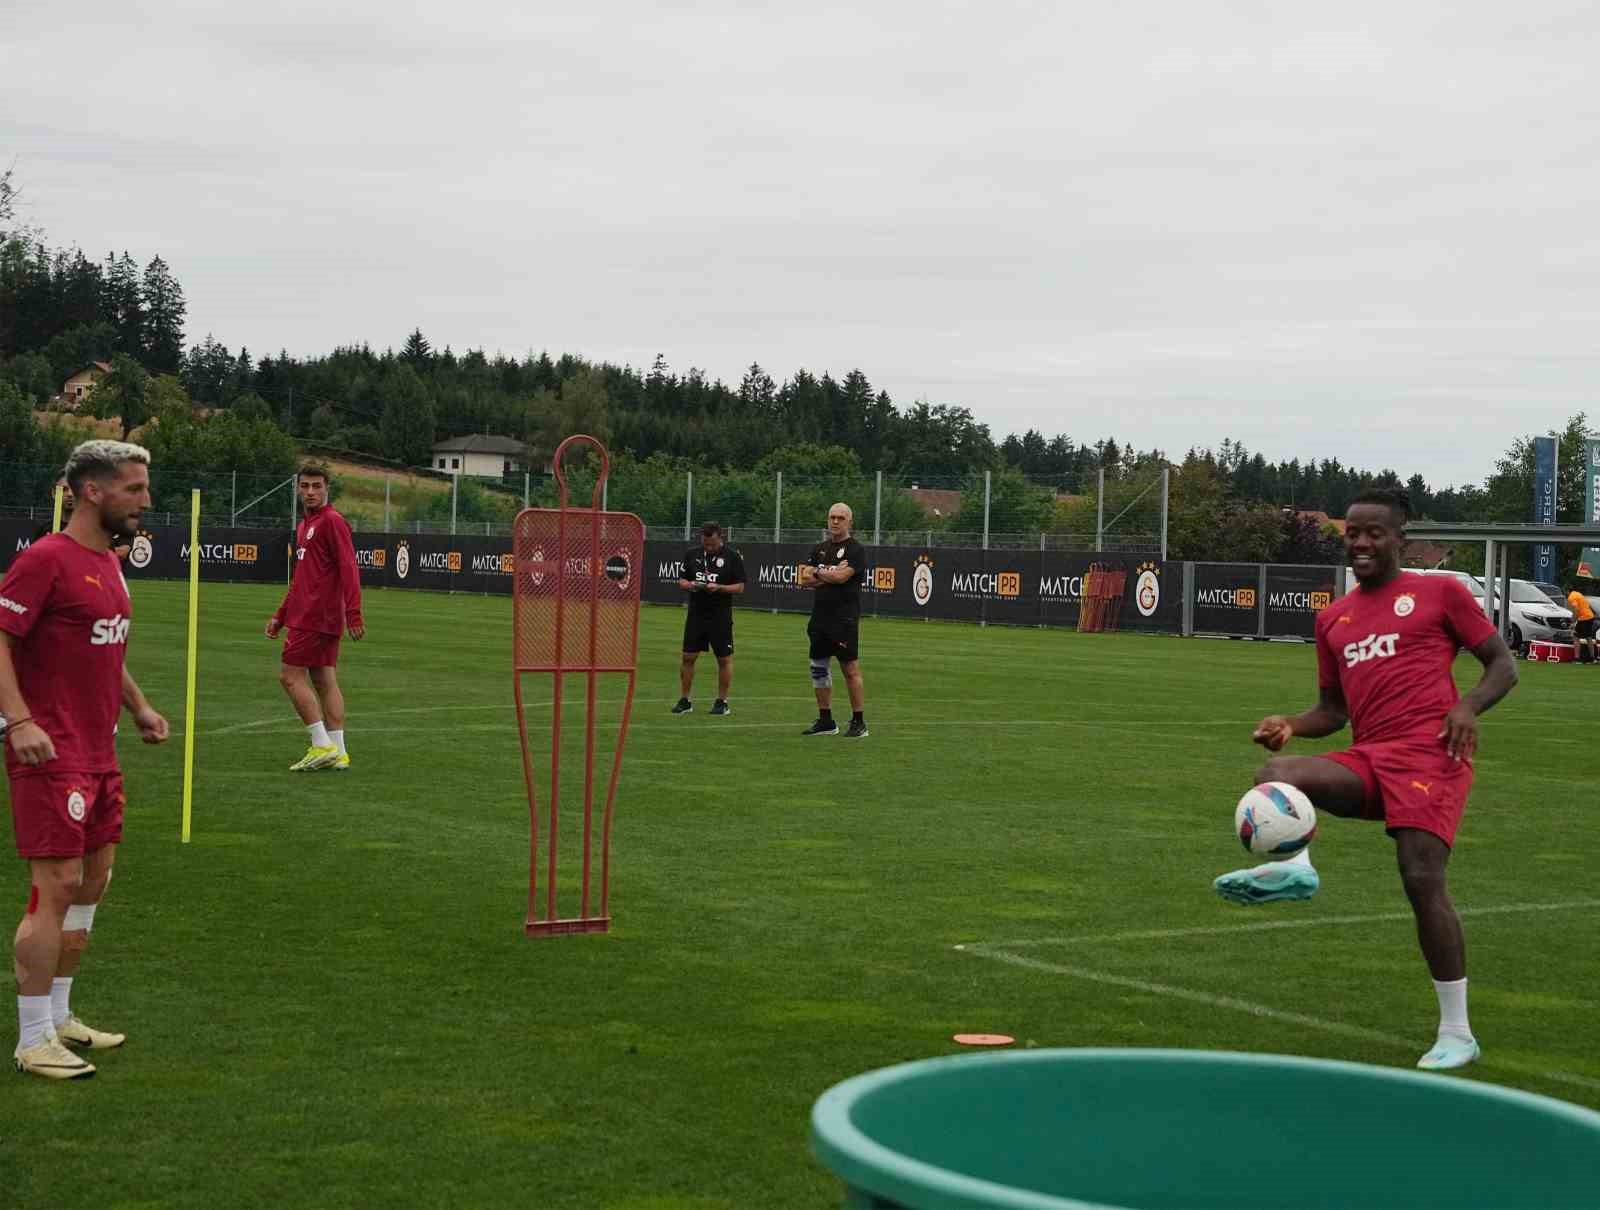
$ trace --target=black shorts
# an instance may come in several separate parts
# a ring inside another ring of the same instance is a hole
[[[810,659],[817,660],[836,658],[843,664],[854,662],[859,658],[859,619],[855,617],[839,618],[814,616],[809,620],[807,632],[810,643]]]
[[[1578,639],[1591,639],[1597,637],[1597,623],[1600,623],[1600,618],[1590,618],[1578,621],[1574,625],[1574,636]]]
[[[711,650],[719,658],[731,657],[734,651],[732,610],[721,616],[703,616],[690,613],[686,619],[683,638],[682,649],[685,653],[696,653]]]

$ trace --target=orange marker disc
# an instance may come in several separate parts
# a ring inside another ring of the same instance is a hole
[[[1014,1044],[1014,1037],[1002,1034],[962,1033],[953,1036],[953,1040],[959,1044],[969,1046],[1001,1046]]]

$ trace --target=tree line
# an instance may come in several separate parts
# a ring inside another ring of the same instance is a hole
[[[92,360],[109,362],[114,373],[92,396],[95,413],[119,417],[125,435],[186,408],[204,417],[224,413],[277,450],[298,444],[426,468],[436,440],[473,433],[503,434],[529,443],[537,464],[567,432],[586,431],[605,439],[619,457],[668,483],[685,469],[721,470],[730,485],[747,468],[818,464],[847,452],[851,466],[832,466],[842,478],[859,483],[863,468],[882,469],[892,480],[964,488],[960,508],[932,525],[976,532],[982,516],[971,500],[974,476],[992,472],[991,529],[1093,532],[1089,505],[1103,471],[1114,507],[1147,487],[1163,465],[1173,465],[1170,547],[1178,557],[1234,557],[1321,557],[1332,539],[1301,515],[1318,511],[1337,517],[1357,493],[1374,485],[1406,488],[1416,515],[1439,521],[1528,519],[1532,495],[1532,438],[1518,438],[1482,485],[1433,487],[1420,475],[1347,466],[1331,457],[1271,461],[1232,439],[1170,459],[1165,450],[1030,431],[997,440],[967,407],[919,400],[900,406],[857,368],[840,378],[799,368],[781,381],[753,362],[735,386],[693,367],[679,374],[658,354],[648,369],[544,352],[514,356],[437,348],[416,328],[396,351],[355,344],[310,357],[235,352],[211,334],[184,349],[185,301],[180,282],[158,254],[141,269],[128,252],[91,262],[79,249],[51,249],[39,231],[19,222],[12,172],[0,173],[0,400],[9,411],[46,405],[67,375]],[[1566,457],[1558,495],[1562,517],[1582,517],[1581,460]],[[1580,413],[1563,430],[1564,449],[1576,449],[1587,425]],[[0,456],[23,455],[24,439],[0,437]]]

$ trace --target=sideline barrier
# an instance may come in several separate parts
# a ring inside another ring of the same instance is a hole
[[[1127,573],[1116,629],[1146,633],[1223,635],[1246,638],[1312,638],[1315,613],[1342,591],[1343,568],[1174,562],[1136,556],[1074,552],[870,546],[862,596],[863,615],[1025,626],[1078,627],[1086,575],[1095,567]],[[514,578],[511,537],[357,532],[353,537],[363,587],[510,594]],[[290,535],[284,531],[202,526],[200,579],[209,582],[286,582]],[[749,579],[739,607],[782,612],[808,612],[812,594],[799,586],[798,566],[808,547],[753,543],[739,546]],[[124,569],[129,580],[188,578],[189,536],[173,526],[140,531]],[[643,601],[681,606],[685,596],[676,584],[687,543],[647,541],[640,569]],[[40,530],[37,522],[0,518],[0,573]]]

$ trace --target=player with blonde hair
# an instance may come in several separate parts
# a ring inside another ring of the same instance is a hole
[[[19,1039],[14,1053],[17,1070],[57,1080],[92,1076],[96,1067],[66,1048],[110,1049],[122,1045],[126,1036],[89,1027],[73,1013],[69,999],[122,836],[125,796],[113,738],[120,708],[127,707],[146,743],[162,743],[169,735],[168,722],[151,707],[124,664],[131,623],[131,599],[112,545],[132,538],[150,501],[149,452],[134,444],[92,440],[75,448],[63,472],[76,503],[65,531],[39,538],[18,556],[0,582],[0,709],[7,721],[5,756],[17,852],[30,863],[31,887],[27,908],[15,936],[13,956],[18,989]]]

